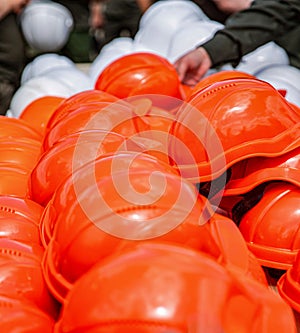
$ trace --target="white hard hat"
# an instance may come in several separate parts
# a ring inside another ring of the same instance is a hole
[[[178,30],[171,40],[170,46],[167,55],[167,57],[170,62],[174,62],[180,57],[197,46],[203,43],[212,38],[216,31],[221,29],[224,27],[221,23],[211,20],[207,21],[203,19],[202,21],[192,22],[183,26],[183,27]]]
[[[139,28],[135,36],[135,41],[156,52],[160,55],[166,57],[169,49],[170,42],[176,31],[186,24],[203,20],[209,20],[207,16],[203,12],[196,4],[191,1],[185,0],[169,0],[167,1],[159,1],[150,6],[141,18]]]
[[[76,66],[74,62],[69,58],[65,56],[54,53],[47,53],[38,56],[32,61],[26,65],[22,73],[21,78],[21,84],[22,84],[32,78],[43,75],[53,70],[60,68],[71,68]]]
[[[73,91],[73,94],[92,89],[93,85],[91,80],[89,76],[81,70],[76,67],[69,67],[65,68],[58,68],[51,71],[45,74],[48,77],[52,78],[58,82],[63,84],[67,86],[69,89]]]
[[[69,97],[74,94],[73,90],[69,88],[69,87],[53,78],[45,76],[41,76],[30,79],[22,85],[19,88],[15,93],[12,98],[9,109],[9,115],[12,117],[18,118],[27,105],[28,105],[33,101],[38,98],[45,96]]]
[[[32,0],[25,8],[20,15],[20,22],[22,31],[26,41],[35,50],[42,52],[54,52],[60,50],[67,42],[74,25],[72,14],[66,7],[58,3],[48,0]]]
[[[241,71],[254,75],[260,71],[270,66],[275,65],[289,65],[289,59],[287,54],[285,50],[274,42],[269,42],[258,48],[254,51],[244,56],[239,64],[235,69]]]
[[[285,90],[286,92],[285,98],[290,102],[300,107],[300,85],[299,87],[300,79],[300,71],[298,68],[288,65],[275,65],[262,70],[255,76],[259,79],[265,81],[269,83],[279,90]]]
[[[109,64],[123,56],[132,53],[133,47],[133,39],[128,37],[120,37],[114,39],[103,47],[98,55],[90,65],[88,73],[90,77],[93,84],[94,85],[97,79],[102,72]]]

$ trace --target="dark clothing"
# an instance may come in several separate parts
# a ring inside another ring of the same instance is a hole
[[[140,20],[143,13],[141,11],[136,1],[137,0],[106,0],[104,3],[104,12],[103,12],[106,22],[103,28],[104,35],[100,48],[112,40],[121,36],[125,36],[133,38],[138,30]],[[210,18],[214,20],[219,22],[224,23],[228,15],[220,11],[216,6],[211,0],[190,0],[200,7],[205,14]],[[151,0],[150,3],[153,4],[157,2],[166,1],[168,0]]]
[[[135,0],[109,0],[104,3],[103,14],[105,19],[104,32],[104,36],[103,45],[108,43],[115,38],[122,36],[130,37],[133,38],[138,30],[139,23],[142,13],[140,8]]]
[[[224,24],[226,20],[229,16],[229,14],[225,13],[218,9],[215,3],[211,0],[190,0],[193,2],[201,8],[201,9],[206,15],[208,17],[212,20],[219,22]]]
[[[206,50],[210,56],[214,67],[220,65],[227,63],[232,63],[235,67],[244,55],[253,51],[258,47],[271,41],[274,41],[284,48],[289,56],[291,65],[300,68],[300,0],[258,0],[253,2],[250,8],[232,15],[225,21],[225,28],[217,32],[212,39],[202,45]]]
[[[0,81],[7,81],[13,84],[17,85],[19,82],[21,72],[23,69],[25,61],[24,43],[20,29],[17,23],[16,17],[14,14],[10,14],[3,18],[0,22]]]
[[[13,94],[20,85],[20,77],[25,64],[25,44],[19,27],[17,22],[16,15],[13,14],[9,14],[0,21],[0,114],[4,115],[8,108]]]
[[[70,35],[67,43],[64,47],[60,52],[60,54],[69,57],[72,61],[76,62],[89,62],[93,60],[93,52],[94,54],[92,37],[89,32],[90,28],[89,23],[89,0],[55,0],[55,2],[59,3],[69,9],[73,17],[74,23],[74,28]]]

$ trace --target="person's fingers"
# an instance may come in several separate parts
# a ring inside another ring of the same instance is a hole
[[[177,60],[174,64],[176,70],[178,74],[179,80],[182,82],[184,79],[186,75],[188,69],[188,65],[184,58],[180,58],[182,59]]]

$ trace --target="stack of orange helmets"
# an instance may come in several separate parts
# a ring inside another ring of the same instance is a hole
[[[11,265],[9,279],[18,274],[19,266],[37,275],[27,279],[30,289],[25,286],[26,271],[16,282],[11,292],[0,283],[0,295],[15,308],[20,332],[93,333],[100,332],[157,333],[216,332],[297,332],[292,309],[282,298],[270,291],[264,266],[287,271],[293,263],[298,250],[296,209],[299,191],[294,167],[284,166],[284,159],[296,156],[300,142],[298,109],[292,105],[272,86],[245,73],[234,71],[223,72],[202,81],[193,89],[182,86],[172,65],[159,56],[144,52],[124,56],[111,63],[100,75],[93,89],[64,98],[46,96],[29,104],[18,119],[7,119],[7,124],[0,125],[7,130],[6,140],[22,135],[14,143],[15,151],[27,151],[19,158],[20,153],[10,157],[7,149],[2,169],[14,169],[14,187],[0,184],[1,199],[8,202],[0,212],[3,216],[3,256],[14,258],[3,260],[3,268]],[[293,219],[281,218],[281,201],[289,205]],[[264,177],[267,167],[273,170],[269,178]],[[31,330],[22,330],[25,321]],[[8,325],[4,332],[14,332]],[[20,201],[27,211],[18,207]],[[0,308],[8,322],[5,310]],[[39,313],[39,319],[30,319]],[[42,278],[38,280],[37,270]]]
[[[41,264],[44,253],[44,249],[39,236],[39,225],[43,207],[29,197],[29,181],[30,175],[41,155],[42,137],[41,133],[22,119],[9,118],[0,116],[0,175],[0,289],[0,300],[1,332],[47,332],[51,333],[59,312],[59,304],[51,294],[46,284],[43,274]]]

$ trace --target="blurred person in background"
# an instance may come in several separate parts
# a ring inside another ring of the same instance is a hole
[[[111,41],[115,38],[122,37],[134,37],[138,29],[139,22],[142,15],[149,7],[149,6],[156,1],[150,0],[90,0],[90,25],[96,35],[96,39],[98,43],[98,53],[103,46]]]
[[[1,0],[0,3],[0,115],[5,115],[10,103],[12,96],[20,84],[20,77],[26,61],[25,52],[25,43],[17,21],[17,16],[23,8],[25,6],[31,1],[29,0]]]
[[[176,61],[175,66],[179,75],[180,80],[187,85],[194,86],[207,72],[211,68],[215,68],[229,63],[236,67],[243,56],[253,51],[257,48],[271,41],[275,42],[280,46],[284,48],[288,55],[291,65],[300,68],[300,0],[291,0],[287,1],[281,0],[257,0],[252,2],[247,0],[213,0],[217,8],[225,13],[230,14],[226,20],[224,29],[217,31],[213,38],[189,52]]]
[[[71,13],[73,17],[74,23],[74,28],[71,33],[67,43],[64,47],[59,53],[69,58],[76,63],[84,63],[92,61],[95,56],[94,44],[92,36],[90,32],[89,17],[89,4],[90,0],[53,0],[56,2],[66,7]]]

